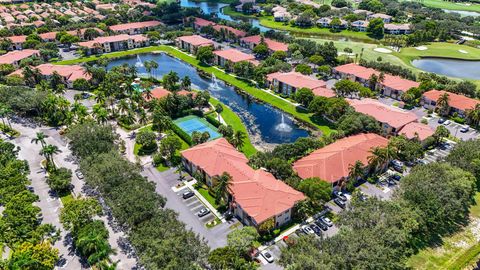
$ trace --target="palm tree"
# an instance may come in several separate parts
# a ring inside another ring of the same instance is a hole
[[[189,76],[185,76],[185,78],[184,76],[181,82],[181,88],[185,90],[190,90],[191,85],[191,81]]]
[[[364,176],[365,172],[364,164],[361,161],[357,160],[354,164],[350,164],[349,167],[349,180],[357,181],[360,178]]]
[[[466,109],[466,114],[467,118],[473,125],[478,126],[480,122],[480,104],[476,104],[475,108],[467,110]]]
[[[61,152],[61,150],[55,145],[48,144],[43,147],[40,153],[42,155],[46,158],[47,162],[47,167],[48,169],[51,165],[53,169],[56,170],[56,166],[53,160],[53,156]]]
[[[94,116],[98,123],[103,124],[107,123],[108,119],[108,113],[106,109],[100,106],[98,110],[94,110]]]
[[[37,132],[36,135],[36,137],[31,140],[31,143],[35,143],[36,144],[40,143],[42,148],[44,147],[46,142],[45,143],[45,139],[49,137],[49,136],[45,134],[42,132]]]
[[[437,99],[437,103],[436,107],[438,108],[441,115],[444,116],[448,115],[449,109],[449,95],[448,93],[444,93]]]
[[[231,143],[238,149],[241,149],[243,146],[245,142],[244,141],[246,137],[245,133],[239,130],[236,130],[231,139]]]
[[[120,113],[128,113],[130,111],[130,107],[126,99],[123,99],[119,101],[118,108]]]
[[[387,147],[376,147],[369,151],[371,154],[368,158],[368,162],[371,168],[372,169],[376,171],[384,171],[389,162],[394,158],[395,154],[392,148],[387,145]]]
[[[145,110],[143,109],[141,109],[138,113],[138,122],[139,124],[144,125],[147,123],[148,123],[148,116]]]
[[[155,73],[156,69],[160,66],[159,65],[155,60],[151,60],[150,62],[151,70],[154,77]]]
[[[214,177],[214,183],[216,183],[215,190],[215,194],[216,198],[215,199],[215,203],[218,204],[222,201],[227,202],[227,198],[226,197],[228,193],[228,190],[232,183],[232,179],[231,175],[226,172],[225,171],[222,175]]]

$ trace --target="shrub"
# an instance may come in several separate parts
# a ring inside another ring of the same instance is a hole
[[[211,124],[217,128],[222,124],[211,114],[209,114],[205,116],[206,120]]]
[[[70,169],[64,168],[59,168],[59,169],[52,171],[49,175],[47,179],[47,183],[51,189],[59,193],[62,192],[66,192],[70,190],[71,188],[72,172]]]
[[[171,126],[172,131],[177,135],[189,145],[191,146],[193,143],[191,137],[184,131],[176,125],[175,124]]]

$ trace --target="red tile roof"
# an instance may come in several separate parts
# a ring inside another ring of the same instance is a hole
[[[169,95],[171,92],[161,87],[157,87],[153,89],[150,92],[153,99],[160,99],[165,97]],[[151,99],[152,98],[147,98],[145,93],[144,92],[144,97],[147,101]]]
[[[90,41],[81,42],[77,43],[79,46],[84,47],[92,48],[97,44],[102,44],[111,42],[115,42],[126,41],[130,39],[134,40],[135,42],[139,42],[146,41],[149,39],[145,36],[141,35],[135,35],[122,34],[113,36],[98,37]]]
[[[224,50],[219,50],[212,52],[215,54],[222,58],[223,58],[230,61],[234,63],[244,61],[255,60],[255,56],[241,52],[241,51],[234,49],[228,49]]]
[[[270,50],[275,51],[288,51],[288,44],[287,44],[270,39],[264,37],[264,41]],[[254,35],[256,36],[251,36],[242,38],[241,41],[248,43],[252,43],[256,45],[260,44],[262,36],[258,35]]]
[[[462,95],[444,91],[436,90],[431,90],[425,93],[424,92],[423,97],[436,102],[440,96],[442,96],[446,92],[449,96],[449,100],[448,102],[449,106],[464,111],[469,109],[473,109],[476,105],[480,103],[480,100],[473,99]]]
[[[34,67],[34,68],[38,69],[41,74],[45,76],[49,76],[56,72],[67,80],[72,82],[78,79],[82,78],[87,80],[91,80],[91,76],[85,72],[85,68],[79,65],[55,65],[47,63]],[[20,69],[8,75],[18,75],[23,77],[23,71],[24,70]]]
[[[215,30],[220,32],[222,28],[225,31],[230,32],[236,36],[237,37],[242,37],[246,36],[247,33],[243,31],[236,29],[232,27],[223,25],[217,25],[219,24],[213,26],[213,27]]]
[[[177,38],[177,39],[190,44],[194,46],[205,46],[212,45],[214,44],[212,40],[205,38],[199,35],[192,35],[188,36],[182,36]]]
[[[349,171],[349,166],[354,164],[357,160],[361,161],[364,165],[368,165],[368,158],[370,155],[370,150],[375,147],[383,147],[388,144],[388,140],[385,138],[376,134],[370,133],[366,134],[360,134],[344,138],[313,152],[309,155],[297,161],[292,166],[301,178],[318,177],[328,182],[334,183],[344,177],[348,177]]]
[[[13,64],[16,62],[34,55],[39,55],[39,50],[23,49],[25,50],[21,50],[11,51],[3,55],[0,55],[0,64]]]
[[[267,75],[267,80],[271,82],[274,80],[276,80],[285,84],[289,85],[298,89],[303,88],[308,88],[318,95],[326,96],[327,97],[331,97],[335,96],[334,91],[326,88],[326,82],[321,80],[316,79],[306,75],[304,75],[298,72],[293,71],[285,73],[280,72],[272,73]]]
[[[407,138],[412,139],[418,136],[418,138],[422,141],[431,136],[434,134],[435,130],[431,127],[427,125],[421,123],[415,122],[413,122],[406,125],[401,129],[400,133],[401,135],[405,135]]]
[[[156,21],[154,20],[152,21],[137,22],[122,24],[115,25],[108,27],[113,31],[123,31],[133,29],[139,29],[149,27],[154,27],[158,26],[162,24],[160,21]]]
[[[216,24],[217,23],[211,22],[213,21],[206,20],[202,18],[195,17],[194,22],[195,25],[202,27],[210,25],[212,25],[212,26]]]
[[[368,80],[372,74],[379,76],[380,72],[372,68],[368,68],[352,63],[339,66],[335,67],[334,70],[340,73],[343,73],[353,75],[364,80]],[[400,91],[405,92],[413,87],[418,87],[419,83],[417,82],[401,78],[402,77],[385,74],[385,78],[382,84],[387,87]]]
[[[373,99],[365,98],[366,99],[356,100],[358,99],[347,100],[352,107],[358,112],[371,116],[381,123],[386,123],[392,127],[397,129],[402,127],[409,123],[417,121],[417,116],[411,112],[407,112],[398,108],[391,106],[386,105],[378,101]]]
[[[271,217],[279,214],[293,207],[295,203],[305,198],[303,194],[295,190],[281,181],[276,179],[273,175],[262,170],[255,170],[248,166],[248,160],[243,154],[239,152],[224,138],[220,138],[203,144],[201,144],[182,152],[183,157],[203,170],[210,176],[220,175],[227,171],[232,177],[232,184],[230,187],[230,191],[236,203],[240,205],[243,210],[259,224]]]
[[[23,35],[19,36],[12,36],[8,37],[12,42],[13,43],[24,43],[26,40],[27,36]]]

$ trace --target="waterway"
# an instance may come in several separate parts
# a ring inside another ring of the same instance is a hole
[[[233,110],[241,119],[247,128],[251,140],[254,145],[261,149],[270,149],[277,144],[293,142],[298,138],[309,136],[308,131],[298,126],[290,116],[275,108],[267,104],[258,102],[247,95],[239,93],[232,87],[228,86],[221,80],[214,81],[201,77],[195,68],[182,61],[163,53],[157,54],[150,53],[139,55],[140,61],[153,60],[157,62],[160,66],[152,72],[157,78],[161,79],[163,75],[171,71],[178,73],[179,77],[189,76],[192,82],[192,88],[196,89],[209,91],[211,95],[219,100]],[[135,65],[138,60],[136,56],[112,60],[108,65],[107,69],[124,64]],[[144,67],[137,65],[138,74],[148,76]]]
[[[215,14],[219,18],[228,21],[236,21],[241,20],[250,22],[254,27],[258,27],[260,30],[260,32],[266,32],[273,29],[260,25],[259,19],[249,18],[234,18],[228,15],[224,14],[222,9],[229,5],[224,3],[212,2],[197,2],[189,0],[181,0],[179,4],[183,7],[198,8],[205,14]]]
[[[472,61],[451,59],[437,58],[421,58],[423,59],[413,60],[412,65],[418,68],[428,72],[432,72],[441,75],[458,78],[480,80],[480,61]]]
[[[476,17],[480,16],[480,12],[468,11],[455,10],[443,9],[446,13],[457,13],[461,15],[461,17],[465,17],[469,16]]]

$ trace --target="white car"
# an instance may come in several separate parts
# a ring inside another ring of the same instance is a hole
[[[309,226],[305,226],[302,228],[305,233],[308,234],[313,234],[315,233],[312,228],[309,227]]]
[[[446,125],[448,125],[452,122],[450,120],[446,120],[443,124]]]
[[[329,227],[333,226],[333,222],[327,217],[323,217],[322,220],[325,224]]]
[[[261,254],[265,259],[268,263],[273,263],[274,259],[272,254],[265,250],[261,252]]]

